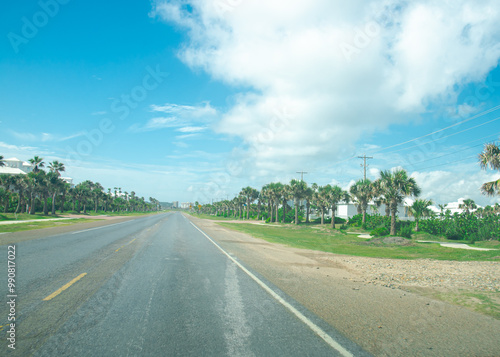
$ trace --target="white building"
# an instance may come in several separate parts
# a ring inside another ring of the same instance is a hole
[[[5,159],[3,160],[5,165],[0,168],[0,174],[15,175],[25,175],[33,171],[34,167],[31,163],[24,161],[18,159],[14,157],[15,158]],[[61,177],[62,180],[70,184],[70,187],[74,188],[73,179],[69,177]]]
[[[19,160],[20,159],[15,158],[11,158],[9,159],[5,159],[3,160],[5,165],[1,167],[0,168],[0,174],[19,175],[19,174],[24,175],[32,171],[34,167],[33,165],[28,162]]]
[[[194,204],[190,202],[182,202],[180,208],[183,209],[189,209],[195,206],[194,205]]]

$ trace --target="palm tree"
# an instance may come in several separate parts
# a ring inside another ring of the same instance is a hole
[[[310,210],[311,206],[311,202],[313,198],[313,195],[315,191],[317,188],[317,184],[313,184],[312,187],[307,187],[305,192],[306,208],[306,224],[309,223]]]
[[[97,183],[92,183],[92,185],[90,185],[91,193],[92,197],[93,195],[94,203],[94,212],[97,213],[99,200],[102,196],[104,189],[104,188],[100,183],[96,182]]]
[[[329,206],[332,212],[332,217],[331,226],[333,230],[335,227],[335,216],[337,209],[337,204],[343,201],[348,203],[350,199],[348,193],[340,188],[338,185],[332,186],[327,184],[324,188],[325,192],[324,193]]]
[[[59,161],[56,160],[50,163],[49,164],[49,169],[51,172],[55,172],[59,178],[61,176],[60,173],[65,171],[65,167],[64,164],[59,162]]]
[[[290,183],[290,191],[292,195],[294,200],[295,216],[295,224],[298,225],[298,212],[300,204],[300,200],[305,197],[307,188],[307,184],[304,181],[300,180],[292,179]]]
[[[413,203],[409,208],[409,215],[413,216],[415,219],[416,224],[415,227],[415,231],[419,232],[419,222],[421,218],[426,217],[432,216],[434,213],[429,207],[433,204],[432,200],[420,199],[416,199]]]
[[[43,158],[42,158],[38,156],[34,156],[34,158],[28,160],[34,166],[33,171],[35,173],[39,171],[39,169],[44,167],[45,163],[43,162]]]
[[[441,218],[444,214],[444,213],[446,206],[445,204],[438,204],[438,206],[440,210],[440,216]]]
[[[279,193],[281,196],[283,212],[282,213],[282,222],[286,224],[286,216],[288,205],[288,200],[293,197],[292,190],[291,186],[287,184],[282,184],[281,189]]]
[[[464,210],[465,211],[464,213],[468,215],[469,213],[470,215],[470,211],[473,210],[477,209],[477,205],[475,203],[472,199],[465,199],[464,198],[463,203],[459,204],[459,208]]]
[[[382,180],[379,178],[372,183],[373,195],[374,201],[377,207],[380,207],[383,203],[385,206],[385,216],[388,217],[390,216],[390,203],[389,201],[384,195]]]
[[[251,203],[257,199],[259,195],[259,192],[255,189],[251,187],[247,187],[243,188],[240,193],[240,195],[246,198],[247,214],[247,220],[249,219],[250,215],[249,216],[250,207]]]
[[[321,225],[325,224],[324,223],[324,217],[326,208],[328,204],[327,198],[328,190],[327,188],[321,186],[316,188],[318,189],[314,192],[313,197],[314,204],[321,210]]]
[[[485,170],[489,167],[494,170],[500,170],[500,149],[499,145],[492,143],[485,145],[483,152],[478,156],[481,168]],[[484,183],[481,188],[482,193],[489,196],[492,196],[500,194],[500,179],[490,182]]]
[[[0,155],[0,167],[6,166],[5,165],[4,156]]]
[[[362,213],[362,224],[365,224],[366,220],[366,212],[370,201],[374,195],[374,190],[371,181],[368,179],[361,179],[356,182],[350,189],[350,194],[355,198]]]
[[[386,170],[381,172],[381,180],[380,187],[384,197],[389,203],[391,215],[391,226],[390,235],[396,235],[396,216],[398,204],[402,203],[405,197],[413,196],[418,197],[420,193],[420,189],[414,178],[408,177],[407,172],[403,169],[399,169],[394,171],[390,171]]]

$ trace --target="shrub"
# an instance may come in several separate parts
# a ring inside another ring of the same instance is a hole
[[[370,232],[370,235],[375,236],[385,236],[389,234],[389,229],[388,229],[385,227],[380,227],[376,228]]]
[[[398,234],[399,235],[402,237],[407,238],[411,238],[412,234],[412,226],[409,224],[405,225],[404,225],[399,229]]]

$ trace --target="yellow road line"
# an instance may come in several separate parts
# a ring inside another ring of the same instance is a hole
[[[86,273],[82,273],[77,277],[72,280],[45,298],[44,297],[43,301],[47,301],[52,299],[68,288],[76,282],[88,274]]]
[[[132,242],[136,240],[136,238],[133,239],[133,240],[126,244],[125,244],[119,248],[114,251],[117,252],[122,248],[127,245],[132,243]]]

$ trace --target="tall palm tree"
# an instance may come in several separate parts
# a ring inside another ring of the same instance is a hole
[[[381,172],[381,190],[385,198],[389,203],[391,214],[391,224],[390,235],[396,235],[396,216],[398,204],[402,203],[405,197],[413,196],[418,197],[421,191],[414,178],[409,177],[407,173],[404,169],[397,169],[399,170],[391,171],[387,170]]]
[[[473,210],[477,209],[477,205],[475,204],[474,200],[470,199],[465,199],[464,198],[463,203],[459,204],[458,208],[463,209],[467,215],[470,214],[471,210]]]
[[[59,178],[61,175],[60,173],[65,171],[65,167],[64,164],[59,162],[59,161],[56,160],[49,163],[49,170],[56,173]]]
[[[251,203],[257,199],[259,195],[259,192],[255,189],[251,187],[247,187],[243,188],[239,194],[245,198],[246,198],[247,214],[247,220],[248,220],[250,216],[249,212]]]
[[[43,158],[42,158],[38,156],[34,156],[31,160],[30,158],[29,161],[34,167],[32,171],[36,173],[37,172],[42,168],[44,167],[45,163],[43,162]]]
[[[328,205],[328,189],[324,187],[320,186],[319,186],[313,195],[313,201],[316,207],[320,209],[321,211],[321,225],[325,224],[324,223],[324,219],[325,211]]]
[[[349,194],[337,185],[332,186],[327,184],[326,189],[327,201],[328,201],[330,208],[332,212],[332,219],[331,226],[333,230],[335,227],[335,216],[337,209],[338,204],[341,202],[349,203],[350,199]]]
[[[304,198],[306,194],[307,185],[304,181],[300,180],[292,179],[290,183],[290,191],[292,195],[294,200],[295,216],[295,224],[298,225],[298,213],[300,202],[300,200]]]
[[[0,155],[0,167],[6,166],[5,165],[4,156]]]
[[[485,170],[489,167],[494,170],[500,170],[500,149],[499,145],[492,143],[485,145],[483,152],[478,156],[481,168]],[[489,196],[500,195],[500,178],[499,180],[488,182],[483,184],[481,188],[482,193]]]
[[[416,224],[415,227],[415,231],[419,232],[419,222],[421,218],[426,217],[432,216],[434,213],[429,207],[433,204],[432,200],[420,199],[416,199],[410,207],[408,212],[411,217],[412,215],[415,219]]]
[[[313,198],[313,195],[315,191],[316,188],[317,190],[317,185],[313,183],[312,187],[307,187],[305,192],[306,208],[306,224],[309,223],[309,219],[311,206],[311,202]]]
[[[390,203],[388,199],[384,196],[384,189],[382,184],[382,180],[379,178],[372,183],[373,194],[373,198],[375,203],[377,207],[380,207],[383,203],[385,206],[385,216],[388,217],[390,216]]]
[[[350,192],[351,196],[355,198],[362,213],[362,224],[365,224],[366,220],[366,212],[370,201],[374,196],[374,189],[372,183],[369,179],[362,179],[357,181],[354,185],[350,187]]]

